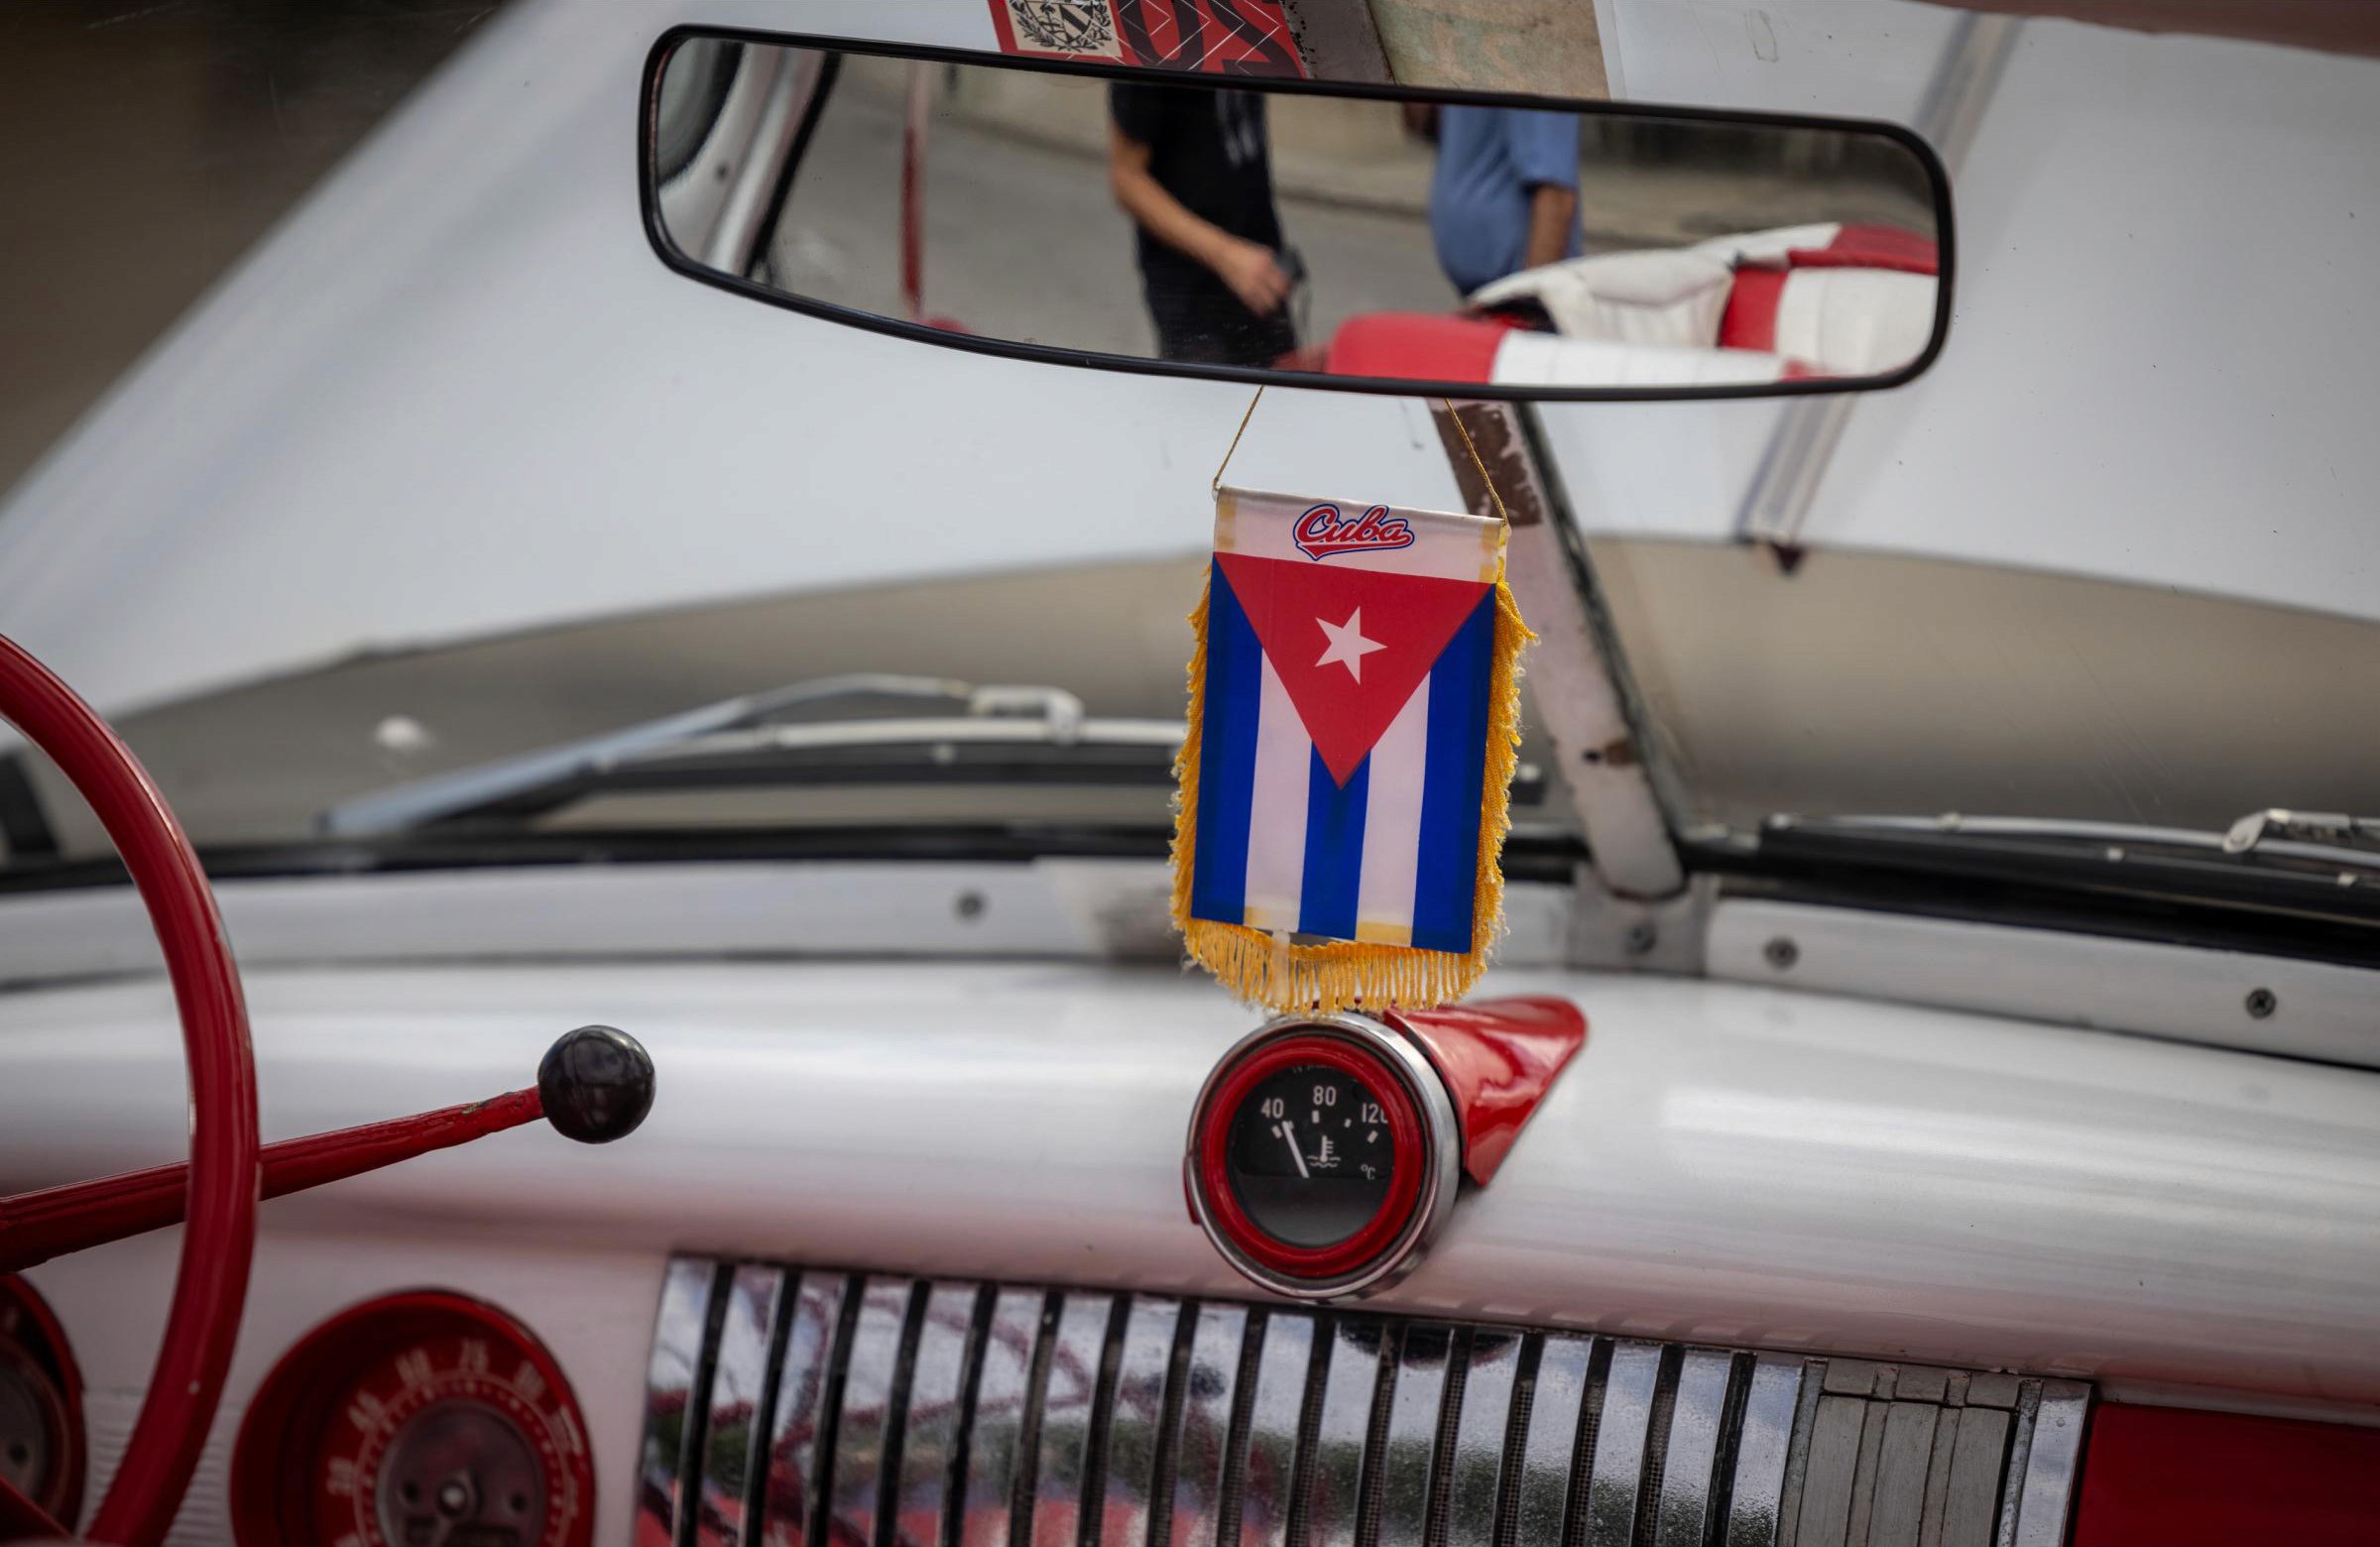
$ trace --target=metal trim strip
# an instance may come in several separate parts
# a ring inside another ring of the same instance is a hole
[[[1174,1348],[1181,1322],[1182,1302],[1169,1297],[1134,1295],[1126,1314],[1105,1432],[1097,1437],[1104,1450],[1104,1483],[1098,1540],[1105,1547],[1143,1547],[1148,1541],[1160,1452],[1169,1437],[1163,1433]]]
[[[1310,1370],[1320,1355],[1315,1317],[1307,1314],[1273,1311],[1264,1318],[1246,1435],[1237,1458],[1241,1487],[1236,1534],[1240,1547],[1287,1547],[1289,1523],[1296,1504],[1297,1480],[1307,1461],[1302,1453],[1304,1405]]]
[[[1030,1384],[1045,1296],[1038,1290],[1004,1288],[997,1293],[979,1355],[958,1540],[960,1547],[1008,1547],[1011,1538],[1017,1466],[1031,1397]]]
[[[703,1547],[739,1547],[746,1538],[747,1483],[766,1461],[766,1445],[755,1421],[765,1401],[770,1377],[769,1365],[786,1273],[779,1267],[747,1263],[737,1267],[727,1285],[716,1340],[702,1455],[699,1459],[699,1499],[692,1537]]]
[[[2019,1494],[2012,1547],[2058,1547],[2065,1541],[2067,1524],[2079,1484],[2082,1448],[2092,1390],[2086,1383],[2045,1379],[2041,1384],[2030,1445],[2019,1485],[2011,1490]]]
[[[1249,1321],[1247,1309],[1236,1305],[1203,1304],[1197,1308],[1173,1442],[1175,1462],[1167,1542],[1151,1547],[1215,1547],[1224,1538],[1220,1515],[1231,1449],[1231,1426],[1238,1396],[1237,1385]]]
[[[1726,1547],[1774,1547],[1779,1538],[1785,1479],[1804,1373],[1802,1359],[1764,1353],[1755,1359],[1735,1449],[1735,1471],[1725,1537]]]
[[[804,1272],[799,1278],[774,1382],[775,1408],[769,1438],[769,1464],[760,1528],[764,1547],[807,1547],[820,1495],[824,1441],[829,1422],[828,1400],[849,1285],[843,1276]]]
[[[1598,1426],[1586,1501],[1582,1547],[1628,1547],[1634,1536],[1663,1354],[1662,1345],[1628,1341],[1613,1344]]]
[[[1548,1333],[1542,1338],[1526,1433],[1515,1483],[1519,1494],[1515,1518],[1514,1547],[1539,1547],[1566,1542],[1573,1479],[1595,1349],[1595,1340]]]
[[[891,1433],[900,1351],[915,1281],[906,1277],[871,1277],[866,1280],[844,1365],[844,1376],[831,1467],[826,1486],[829,1521],[828,1539],[861,1544],[876,1543],[888,1440]]]
[[[1378,1477],[1376,1547],[1425,1547],[1439,1438],[1455,1358],[1455,1327],[1441,1323],[1416,1322],[1405,1325],[1392,1370],[1393,1386],[1388,1394],[1387,1421],[1378,1448],[1367,1455],[1367,1468]]]
[[[1479,1328],[1471,1333],[1463,1386],[1447,1463],[1446,1547],[1494,1547],[1504,1482],[1509,1470],[1506,1453],[1511,1434],[1512,1411],[1524,1340],[1522,1335],[1497,1329]]]
[[[1043,1370],[1039,1399],[1040,1422],[1031,1510],[1030,1540],[1038,1547],[1069,1547],[1082,1538],[1084,1490],[1089,1480],[1095,1413],[1103,1377],[1109,1325],[1117,1299],[1106,1293],[1070,1293],[1064,1296]]]
[[[1659,1492],[1653,1504],[1656,1514],[1655,1547],[1703,1547],[1709,1533],[1713,1490],[1724,1437],[1723,1427],[1733,1374],[1734,1355],[1722,1351],[1692,1348],[1683,1355],[1672,1410]]]
[[[971,1359],[978,1285],[965,1281],[936,1281],[927,1286],[904,1401],[903,1437],[892,1494],[892,1539],[895,1547],[941,1547],[948,1533],[952,1481],[961,1431],[968,1365]]]
[[[1305,1539],[1298,1547],[1356,1547],[1362,1513],[1366,1459],[1382,1362],[1382,1324],[1368,1318],[1340,1318],[1332,1330],[1319,1420],[1314,1429],[1314,1453],[1309,1470]]]
[[[709,1260],[672,1258],[664,1275],[648,1366],[647,1396],[635,1540],[676,1542],[683,1508],[696,1390],[709,1339],[710,1312],[720,1270]]]

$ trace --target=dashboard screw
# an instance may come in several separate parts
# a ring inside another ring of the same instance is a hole
[[[1770,966],[1779,971],[1789,970],[1798,963],[1799,953],[1798,945],[1789,937],[1779,936],[1767,941],[1763,948],[1763,956]]]
[[[2269,1018],[2277,1009],[2277,996],[2269,989],[2260,987],[2253,990],[2246,996],[2244,1008],[2249,1016],[2256,1019]]]
[[[1633,957],[1641,957],[1649,954],[1658,943],[1658,930],[1651,921],[1638,921],[1627,928],[1622,945],[1627,954]]]
[[[968,891],[959,893],[954,902],[954,911],[959,919],[971,921],[981,916],[987,908],[986,898],[980,892]]]

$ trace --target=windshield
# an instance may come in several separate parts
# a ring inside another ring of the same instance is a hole
[[[2014,816],[2222,831],[2244,813],[2271,806],[2352,813],[2380,812],[2380,624],[2149,584],[1904,554],[1812,550],[1789,570],[1760,547],[1612,536],[1590,542],[1594,564],[1688,824],[1749,829],[1772,815]]]
[[[405,783],[824,677],[883,672],[1068,694],[1114,759],[1041,752],[940,779],[921,771],[957,733],[734,784],[583,788],[533,811],[484,811],[445,831],[446,853],[499,856],[517,834],[655,834],[658,852],[721,830],[1095,829],[1161,853],[1172,798],[1147,727],[1180,723],[1214,469],[1249,402],[1245,390],[951,354],[749,301],[669,271],[637,229],[627,87],[611,77],[531,93],[491,44],[353,162],[15,494],[0,527],[0,621],[115,717],[198,841],[213,848],[318,844],[331,810]],[[1936,371],[1861,401],[1548,406],[1537,414],[1544,473],[1581,533],[1642,752],[1677,837],[1740,837],[1778,816],[1998,817],[2221,831],[2265,807],[2380,815],[2380,443],[2368,419],[2380,160],[2370,155],[2371,62],[2204,39],[2183,51],[2102,30],[2029,27],[2000,73],[1951,71],[1980,34],[1944,7],[1906,7],[1857,72],[1768,60],[1772,96],[1645,55],[1631,98],[1818,107],[1920,124],[1958,166],[1956,325]],[[1459,498],[1426,403],[1268,395],[1233,475],[1264,488],[1362,492],[1438,509]],[[1606,690],[1576,632],[1527,658],[1516,841],[1573,857],[1587,832],[1538,705]],[[104,854],[102,835],[49,770],[0,759],[0,839],[10,865]],[[717,49],[664,106],[668,159],[733,113],[748,55]],[[788,98],[774,119],[786,157],[743,168],[705,210],[766,219],[805,131]],[[964,694],[946,703],[810,701],[785,717],[804,726],[974,716]],[[1959,138],[1927,114],[1936,81],[1982,81]],[[1115,274],[1135,273],[1122,214],[1102,202]],[[1638,206],[1590,187],[1582,230]],[[809,158],[830,156],[850,123],[811,121]],[[381,233],[385,264],[358,261],[362,228]],[[1038,710],[998,712],[1023,746]]]
[[[829,688],[758,717],[772,730],[811,733],[730,777],[684,765],[631,787],[595,786],[426,823],[449,853],[520,837],[633,831],[667,840],[739,831],[1021,827],[1045,833],[1130,834],[1159,854],[1172,824],[1171,759],[1184,720],[1191,612],[1206,578],[1205,553],[1163,559],[1082,564],[789,595],[621,618],[351,662],[185,701],[119,721],[196,842],[213,848],[304,844],[329,836],[333,809],[426,778],[676,716],[723,699],[803,684]],[[1515,842],[1563,844],[1578,828],[1529,706],[1513,806]],[[46,764],[33,778],[47,822],[67,858],[107,853],[104,836]],[[1051,696],[1082,718],[1065,743],[1022,767],[1015,741],[1037,742]],[[1000,733],[1005,755],[989,759],[963,737],[978,729]],[[866,691],[835,691],[854,675]]]

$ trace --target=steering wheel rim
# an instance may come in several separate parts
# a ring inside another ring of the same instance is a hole
[[[0,635],[0,714],[56,764],[99,818],[132,878],[164,953],[182,1030],[190,1096],[191,1150],[186,1222],[171,1310],[148,1391],[124,1454],[84,1539],[127,1547],[157,1547],[172,1524],[211,1427],[235,1344],[250,1273],[260,1180],[258,1103],[248,1020],[236,966],[206,877],[180,825],[136,758],[100,717],[56,675],[7,637]]]

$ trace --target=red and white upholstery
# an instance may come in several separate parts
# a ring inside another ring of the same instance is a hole
[[[1350,318],[1335,333],[1324,368],[1333,374],[1417,380],[1575,387],[1715,385],[1769,382],[1802,374],[1780,355],[1740,350],[1584,339],[1526,329],[1504,320],[1418,313],[1372,313]]]
[[[1469,298],[1475,306],[1492,307],[1532,298],[1544,308],[1558,332],[1565,337],[1679,347],[1709,347],[1716,342],[1734,275],[1726,259],[1690,248],[1606,254],[1571,260],[1523,272],[1482,288]]]
[[[1731,293],[1714,342],[1721,347],[1775,352],[1826,375],[1871,375],[1896,369],[1917,358],[1932,333],[1938,299],[1937,251],[1930,239],[1882,226],[1822,225],[1721,238],[1698,245],[1698,251],[1735,264]]]
[[[1937,253],[1932,239],[1884,226],[1825,223],[1720,237],[1686,248],[1598,255],[1541,267],[1483,288],[1470,298],[1488,307],[1527,299],[1542,305],[1557,331],[1533,332],[1496,318],[1378,313],[1350,318],[1332,339],[1326,368],[1334,374],[1541,386],[1716,385],[1884,373],[1913,361],[1931,334],[1937,302]]]

